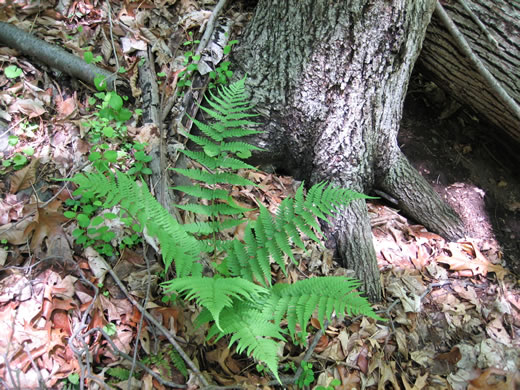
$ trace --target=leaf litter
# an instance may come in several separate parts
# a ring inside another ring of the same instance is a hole
[[[86,368],[77,356],[88,352],[98,383],[90,378],[89,388],[99,388],[101,383],[110,382],[115,388],[129,388],[123,373],[132,368],[120,353],[132,354],[139,339],[138,357],[155,356],[169,345],[115,283],[91,249],[82,251],[74,244],[70,223],[63,215],[63,203],[72,194],[51,180],[82,170],[89,148],[78,123],[89,116],[84,93],[59,86],[51,74],[16,56],[10,49],[0,48],[2,62],[16,65],[24,70],[25,79],[12,83],[0,74],[1,118],[8,118],[10,133],[20,138],[18,146],[2,152],[5,158],[29,145],[35,148],[35,158],[24,169],[3,171],[0,195],[0,228],[2,272],[0,278],[0,328],[5,330],[0,341],[0,376],[7,387],[36,388],[63,388],[69,376]],[[386,388],[403,389],[513,389],[520,385],[520,294],[518,283],[503,265],[499,248],[483,245],[473,238],[451,243],[407,220],[394,209],[377,202],[368,203],[385,300],[376,306],[389,323],[375,323],[364,318],[334,318],[320,336],[318,321],[313,320],[309,344],[317,334],[319,338],[310,358],[316,380],[312,386],[329,386],[334,378],[342,382],[336,389]],[[236,354],[223,339],[214,344],[204,341],[204,330],[193,326],[198,309],[191,304],[165,304],[156,286],[162,267],[155,257],[150,265],[141,247],[125,249],[111,266],[133,296],[144,300],[145,308],[181,342],[188,356],[197,361],[201,371],[221,386],[241,384],[244,388],[274,388],[249,358]],[[195,1],[145,2],[123,2],[117,6],[117,14],[127,27],[116,26],[117,52],[135,64],[134,52],[153,45],[158,65],[172,75],[181,69],[170,48],[170,28],[203,30],[210,12]],[[66,19],[45,0],[38,5],[41,16],[34,21],[34,32],[50,42],[60,43],[78,54],[86,44],[103,48],[106,42],[101,21],[106,21],[106,10],[87,2],[74,2],[69,10],[74,12],[73,21],[84,29],[72,32]],[[294,179],[260,171],[242,171],[242,175],[259,184],[258,188],[232,188],[230,192],[238,204],[254,207],[260,203],[272,211],[298,186]],[[278,281],[294,281],[317,275],[352,275],[336,263],[332,251],[307,239],[308,251],[295,251],[299,265],[289,264],[287,277],[274,264],[272,271]],[[307,348],[287,343],[280,348],[280,363],[288,376],[301,364]],[[154,360],[149,366],[168,380],[197,389],[198,383],[193,373],[186,379],[167,361]],[[22,1],[5,9],[3,19],[28,24],[36,4]],[[147,371],[133,383],[134,388],[166,388]],[[150,128],[130,126],[133,134],[150,139]],[[244,230],[239,226],[229,237],[240,237]],[[36,128],[26,131],[29,123],[37,123]],[[99,333],[111,333],[110,342]],[[176,22],[174,9],[183,17]],[[253,210],[247,217],[255,219],[257,212]],[[123,226],[113,227],[122,235]]]

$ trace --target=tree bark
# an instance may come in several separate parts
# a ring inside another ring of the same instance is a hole
[[[447,2],[443,6],[475,54],[515,102],[520,106],[520,3],[516,0],[459,0]],[[463,52],[436,12],[428,28],[422,53],[419,60],[420,69],[440,87],[456,100],[472,109],[497,127],[504,130],[515,142],[520,143],[520,116],[509,108],[490,85],[477,70],[475,66]]]
[[[420,50],[436,0],[397,0],[390,2],[383,0],[330,1],[326,0],[260,0],[233,59],[243,73],[247,73],[252,98],[262,116],[265,133],[257,143],[268,150],[264,157],[295,176],[311,183],[326,180],[358,191],[367,192],[374,188],[380,188],[396,198],[407,213],[428,227],[451,239],[460,237],[464,232],[460,220],[409,163],[398,148],[396,139],[409,77]],[[363,280],[365,292],[374,300],[380,299],[379,276],[366,205],[358,200],[336,219],[333,228],[339,255],[344,266],[355,270],[357,277]]]

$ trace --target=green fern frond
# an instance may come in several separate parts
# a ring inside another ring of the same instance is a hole
[[[106,373],[111,376],[120,380],[121,381],[128,380],[130,376],[130,372],[128,369],[121,367],[117,366],[119,367],[111,367],[107,369]]]
[[[199,169],[173,168],[169,168],[176,172],[181,174],[194,180],[200,181],[205,183],[209,185],[222,184],[228,184],[240,186],[257,186],[255,183],[236,174],[231,173],[227,172],[220,172],[212,173]]]
[[[221,278],[199,277],[184,277],[161,283],[167,293],[175,292],[186,293],[186,299],[190,300],[195,299],[197,303],[209,310],[217,326],[221,329],[220,322],[220,313],[226,307],[232,307],[233,303],[233,299],[255,301],[261,296],[266,294],[266,290],[262,287],[241,278]]]
[[[256,222],[251,226],[249,236],[255,239],[246,239],[243,247],[234,243],[227,245],[228,261],[231,274],[243,277],[251,281],[256,280],[265,286],[270,284],[270,261],[272,260],[278,264],[284,273],[286,272],[284,255],[288,256],[294,262],[294,257],[289,243],[292,242],[299,247],[306,250],[300,235],[304,234],[316,242],[321,243],[318,235],[322,234],[315,216],[326,218],[332,211],[341,206],[347,205],[354,198],[366,198],[366,195],[320,183],[312,187],[306,198],[303,192],[303,183],[297,190],[294,198],[285,198],[280,207],[274,219],[265,207],[260,206],[260,215]],[[247,257],[243,257],[242,253],[247,253]],[[240,255],[234,251],[241,251]]]
[[[197,185],[193,185],[189,186],[178,186],[172,187],[172,189],[180,191],[188,195],[202,199],[211,200],[221,200],[227,202],[232,201],[232,197],[230,196],[228,191],[220,189],[216,189],[204,188]]]
[[[144,183],[141,186],[126,174],[116,171],[115,175],[111,174],[108,177],[101,173],[81,173],[69,180],[79,186],[75,192],[78,196],[86,192],[90,192],[105,200],[103,206],[106,208],[110,208],[118,204],[130,214],[130,216],[139,220],[142,227],[146,227],[149,234],[158,238],[160,244],[163,260],[167,270],[174,260],[177,276],[187,276],[194,270],[193,266],[199,260],[200,248],[199,242],[185,231],[183,227],[160,204],[150,193]]]
[[[208,91],[211,99],[206,99],[206,101],[211,108],[223,115],[228,115],[232,117],[229,119],[235,119],[256,117],[259,115],[257,114],[246,113],[253,108],[247,101],[245,94],[240,95],[240,96],[236,101],[232,102],[228,101],[228,99],[220,99],[225,96],[220,94],[221,97],[212,93],[211,91]]]
[[[253,145],[243,142],[236,141],[232,142],[222,142],[219,146],[220,153],[221,152],[227,152],[236,153],[240,158],[240,154],[249,153],[249,155],[251,151],[261,151],[262,149]]]
[[[263,309],[264,316],[272,318],[275,323],[279,323],[282,319],[286,317],[290,335],[294,339],[297,324],[299,324],[305,336],[307,325],[313,313],[317,308],[317,317],[322,326],[325,319],[329,320],[334,311],[339,315],[345,313],[350,316],[355,315],[364,315],[379,320],[385,320],[375,314],[368,300],[355,291],[362,283],[357,280],[339,276],[332,276],[328,277],[319,277],[298,281],[293,284],[278,284],[270,288],[270,295]]]
[[[196,203],[190,203],[183,205],[175,205],[177,208],[195,213],[212,217],[216,217],[220,215],[224,216],[225,215],[237,215],[252,210],[250,209],[241,207],[237,205],[225,204],[220,203],[216,204],[204,205]]]
[[[244,223],[244,219],[229,219],[220,221],[200,222],[195,222],[182,225],[186,232],[193,234],[200,235],[209,235],[215,233],[221,232],[226,230],[234,228]]]
[[[193,160],[204,166],[210,170],[214,170],[218,168],[230,169],[237,170],[242,169],[246,169],[257,170],[255,167],[240,160],[232,157],[227,156],[209,157],[206,153],[198,151],[182,150],[181,152],[186,155]]]
[[[220,315],[220,327],[213,325],[208,333],[208,339],[214,336],[218,339],[231,333],[230,346],[236,343],[236,349],[237,353],[245,352],[254,358],[266,364],[278,381],[278,360],[279,341],[286,341],[278,324],[271,322],[269,318],[266,318],[262,312],[246,302],[236,302],[232,307],[224,309]]]
[[[175,368],[186,378],[188,377],[188,371],[184,360],[176,349],[172,348],[168,351],[168,355]]]

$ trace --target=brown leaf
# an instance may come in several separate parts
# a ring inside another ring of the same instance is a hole
[[[38,167],[39,163],[39,159],[35,158],[25,167],[20,170],[15,172],[11,177],[10,193],[14,194],[19,191],[30,187],[31,185],[35,183],[36,177],[36,171]]]
[[[23,202],[19,201],[15,195],[11,194],[6,194],[5,199],[0,201],[0,226],[5,225],[13,220],[19,220],[23,215],[22,210],[23,212]]]
[[[33,223],[31,219],[25,219],[18,223],[10,223],[0,227],[0,240],[6,239],[9,244],[16,245],[20,245],[26,243],[30,232],[26,232],[28,226]]]
[[[77,107],[75,98],[74,97],[70,97],[64,100],[62,100],[61,96],[57,96],[56,103],[59,118],[65,119],[66,118],[70,116],[75,112]]]
[[[25,230],[26,234],[34,230],[33,235],[30,245],[30,249],[35,250],[41,247],[43,241],[47,236],[50,240],[55,236],[64,234],[62,231],[61,224],[69,220],[61,213],[54,211],[48,208],[44,209],[38,207],[37,211],[37,215],[35,219]]]
[[[511,374],[495,368],[488,368],[477,378],[471,381],[468,386],[468,390],[477,390],[481,389],[492,390],[511,390],[515,388],[515,384],[518,384],[518,380],[520,378],[516,378]]]
[[[46,111],[41,101],[37,99],[17,99],[9,108],[10,113],[16,112],[20,112],[24,114],[29,116],[29,118],[34,118],[43,115]]]
[[[452,365],[455,365],[462,357],[461,353],[458,347],[454,346],[450,351],[450,352],[438,354],[435,358],[437,360],[442,360],[446,361]]]

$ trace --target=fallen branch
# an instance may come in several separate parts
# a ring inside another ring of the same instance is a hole
[[[112,90],[117,79],[115,74],[91,64],[87,64],[84,60],[70,53],[62,48],[48,43],[23,30],[20,29],[8,23],[0,22],[0,43],[10,47],[19,51],[23,54],[34,58],[54,68],[94,86],[94,79],[100,75],[104,77],[107,84],[107,89]]]

